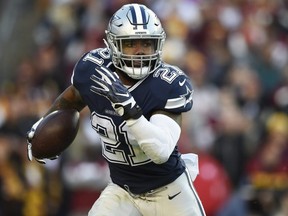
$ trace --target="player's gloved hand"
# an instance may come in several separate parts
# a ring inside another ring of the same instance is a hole
[[[142,115],[142,111],[140,107],[136,103],[133,97],[128,90],[123,84],[116,73],[112,72],[109,68],[105,67],[97,67],[95,69],[99,76],[93,75],[89,78],[93,81],[93,85],[91,85],[90,90],[95,93],[104,96],[109,99],[115,111],[126,120],[129,119],[138,119]]]
[[[30,131],[27,132],[27,156],[29,161],[32,161],[33,160],[32,147],[32,140],[34,136],[36,130],[38,126],[41,122],[43,119],[43,117],[41,118],[34,124],[30,130]],[[46,164],[46,161],[43,159],[39,159],[34,157],[36,161],[42,164]],[[49,159],[53,160],[57,158],[58,158],[58,156],[54,156],[56,157],[50,158]]]

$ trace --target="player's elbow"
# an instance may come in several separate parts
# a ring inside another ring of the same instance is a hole
[[[141,149],[143,150],[147,157],[151,159],[155,164],[162,164],[169,160],[171,153],[163,144],[163,143],[156,139],[152,139],[154,140],[146,140],[146,142],[142,142],[140,145]]]

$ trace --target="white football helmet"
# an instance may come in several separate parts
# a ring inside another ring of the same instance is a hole
[[[150,73],[152,73],[158,66],[161,60],[161,56],[164,40],[165,42],[166,35],[158,18],[155,13],[144,5],[138,4],[126,4],[116,12],[109,21],[108,28],[106,31],[106,37],[108,45],[111,51],[112,56],[112,60],[115,67],[119,69],[125,73],[130,77],[134,79],[141,79],[145,77]],[[123,53],[122,48],[122,41],[126,39],[152,39],[155,43],[155,52],[150,55],[128,55]]]

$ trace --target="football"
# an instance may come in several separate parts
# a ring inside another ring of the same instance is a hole
[[[70,109],[66,110],[59,110],[55,111],[44,117],[44,118],[40,123],[36,129],[34,136],[32,140],[32,153],[34,157],[40,159],[47,158],[51,158],[61,154],[65,149],[69,147],[74,140],[77,134],[79,127],[80,119],[80,115],[78,111],[74,109]]]

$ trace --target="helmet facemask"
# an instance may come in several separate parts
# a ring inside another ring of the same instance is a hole
[[[109,47],[112,55],[112,59],[114,66],[122,71],[132,78],[135,79],[143,79],[155,70],[159,64],[161,60],[162,49],[165,38],[165,33],[161,26],[161,24],[159,20],[154,13],[143,5],[133,4],[124,6],[114,14],[109,23],[108,30],[106,31],[107,41]],[[154,45],[154,52],[151,54],[144,54],[130,55],[123,53],[123,42],[126,40],[151,40]],[[146,22],[143,23],[143,20],[137,20],[134,16],[137,22],[133,21],[132,23],[132,18],[133,11],[141,12],[142,19],[146,15]]]

